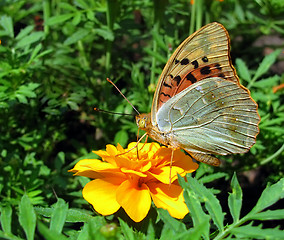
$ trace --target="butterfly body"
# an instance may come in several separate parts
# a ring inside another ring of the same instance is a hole
[[[173,138],[172,140],[172,136],[171,132],[162,132],[159,128],[158,124],[154,125],[153,125],[151,121],[151,117],[150,113],[146,114],[145,113],[136,116],[136,122],[139,128],[142,130],[146,131],[149,136],[153,139],[159,142],[164,145],[169,146],[170,146],[173,148],[179,148],[179,144],[176,144],[176,146]]]
[[[254,143],[259,130],[258,125],[260,118],[257,112],[257,105],[252,99],[248,90],[240,84],[234,68],[231,63],[229,53],[229,36],[226,30],[220,23],[210,23],[186,39],[175,51],[166,65],[160,77],[154,97],[152,106],[151,113],[138,115],[136,121],[139,128],[146,131],[149,136],[155,140],[174,149],[181,148],[191,154],[196,160],[217,166],[221,162],[211,154],[223,155],[247,152]]]

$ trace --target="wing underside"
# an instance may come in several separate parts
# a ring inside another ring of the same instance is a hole
[[[206,154],[218,154],[222,155],[247,152],[255,142],[255,138],[259,131],[258,126],[260,118],[257,112],[257,105],[251,98],[247,89],[234,82],[228,81],[221,78],[215,77],[205,79],[191,86],[175,96],[165,103],[159,110],[156,118],[160,131],[169,135],[171,141],[171,145],[180,147],[190,152]]]
[[[225,28],[220,24],[215,22],[205,26],[190,36],[182,43],[180,45],[173,54],[166,65],[160,77],[154,97],[153,105],[151,110],[153,114],[164,104],[171,98],[191,85],[206,78],[215,77],[220,77],[227,80],[234,81],[238,81],[235,71],[230,61],[229,48],[229,36]]]

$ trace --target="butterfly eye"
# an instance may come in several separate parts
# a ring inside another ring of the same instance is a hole
[[[140,119],[140,121],[138,121],[138,127],[142,129],[146,127],[146,124],[145,119]]]

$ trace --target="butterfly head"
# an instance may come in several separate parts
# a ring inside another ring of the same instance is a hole
[[[151,125],[151,121],[150,114],[140,114],[136,116],[136,123],[139,129],[143,130],[147,130]]]

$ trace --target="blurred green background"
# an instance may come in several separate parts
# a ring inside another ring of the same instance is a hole
[[[241,184],[249,199],[245,204],[252,207],[267,182],[274,183],[283,177],[284,123],[283,87],[284,51],[284,2],[280,0],[205,0],[185,1],[164,0],[144,1],[118,0],[98,1],[94,0],[56,1],[7,0],[0,2],[0,163],[0,180],[1,206],[13,210],[14,219],[18,212],[18,206],[25,193],[33,205],[48,207],[59,197],[69,202],[69,207],[92,209],[81,197],[81,188],[88,180],[84,178],[75,178],[68,172],[77,160],[93,156],[91,150],[104,149],[106,144],[120,144],[125,146],[132,141],[136,141],[137,127],[134,119],[135,113],[129,105],[106,80],[107,76],[113,80],[134,106],[141,112],[149,112],[158,77],[172,52],[189,35],[207,23],[217,21],[223,24],[230,34],[232,61],[240,78],[241,83],[249,89],[253,98],[259,105],[259,114],[261,115],[260,132],[255,145],[248,154],[222,157],[224,163],[219,169],[202,165],[197,175],[215,176],[209,179],[210,186],[226,193],[229,189],[229,180],[236,171]],[[107,114],[93,111],[94,107],[116,112],[133,114],[133,117]],[[16,235],[24,236],[16,222],[12,227]]]

